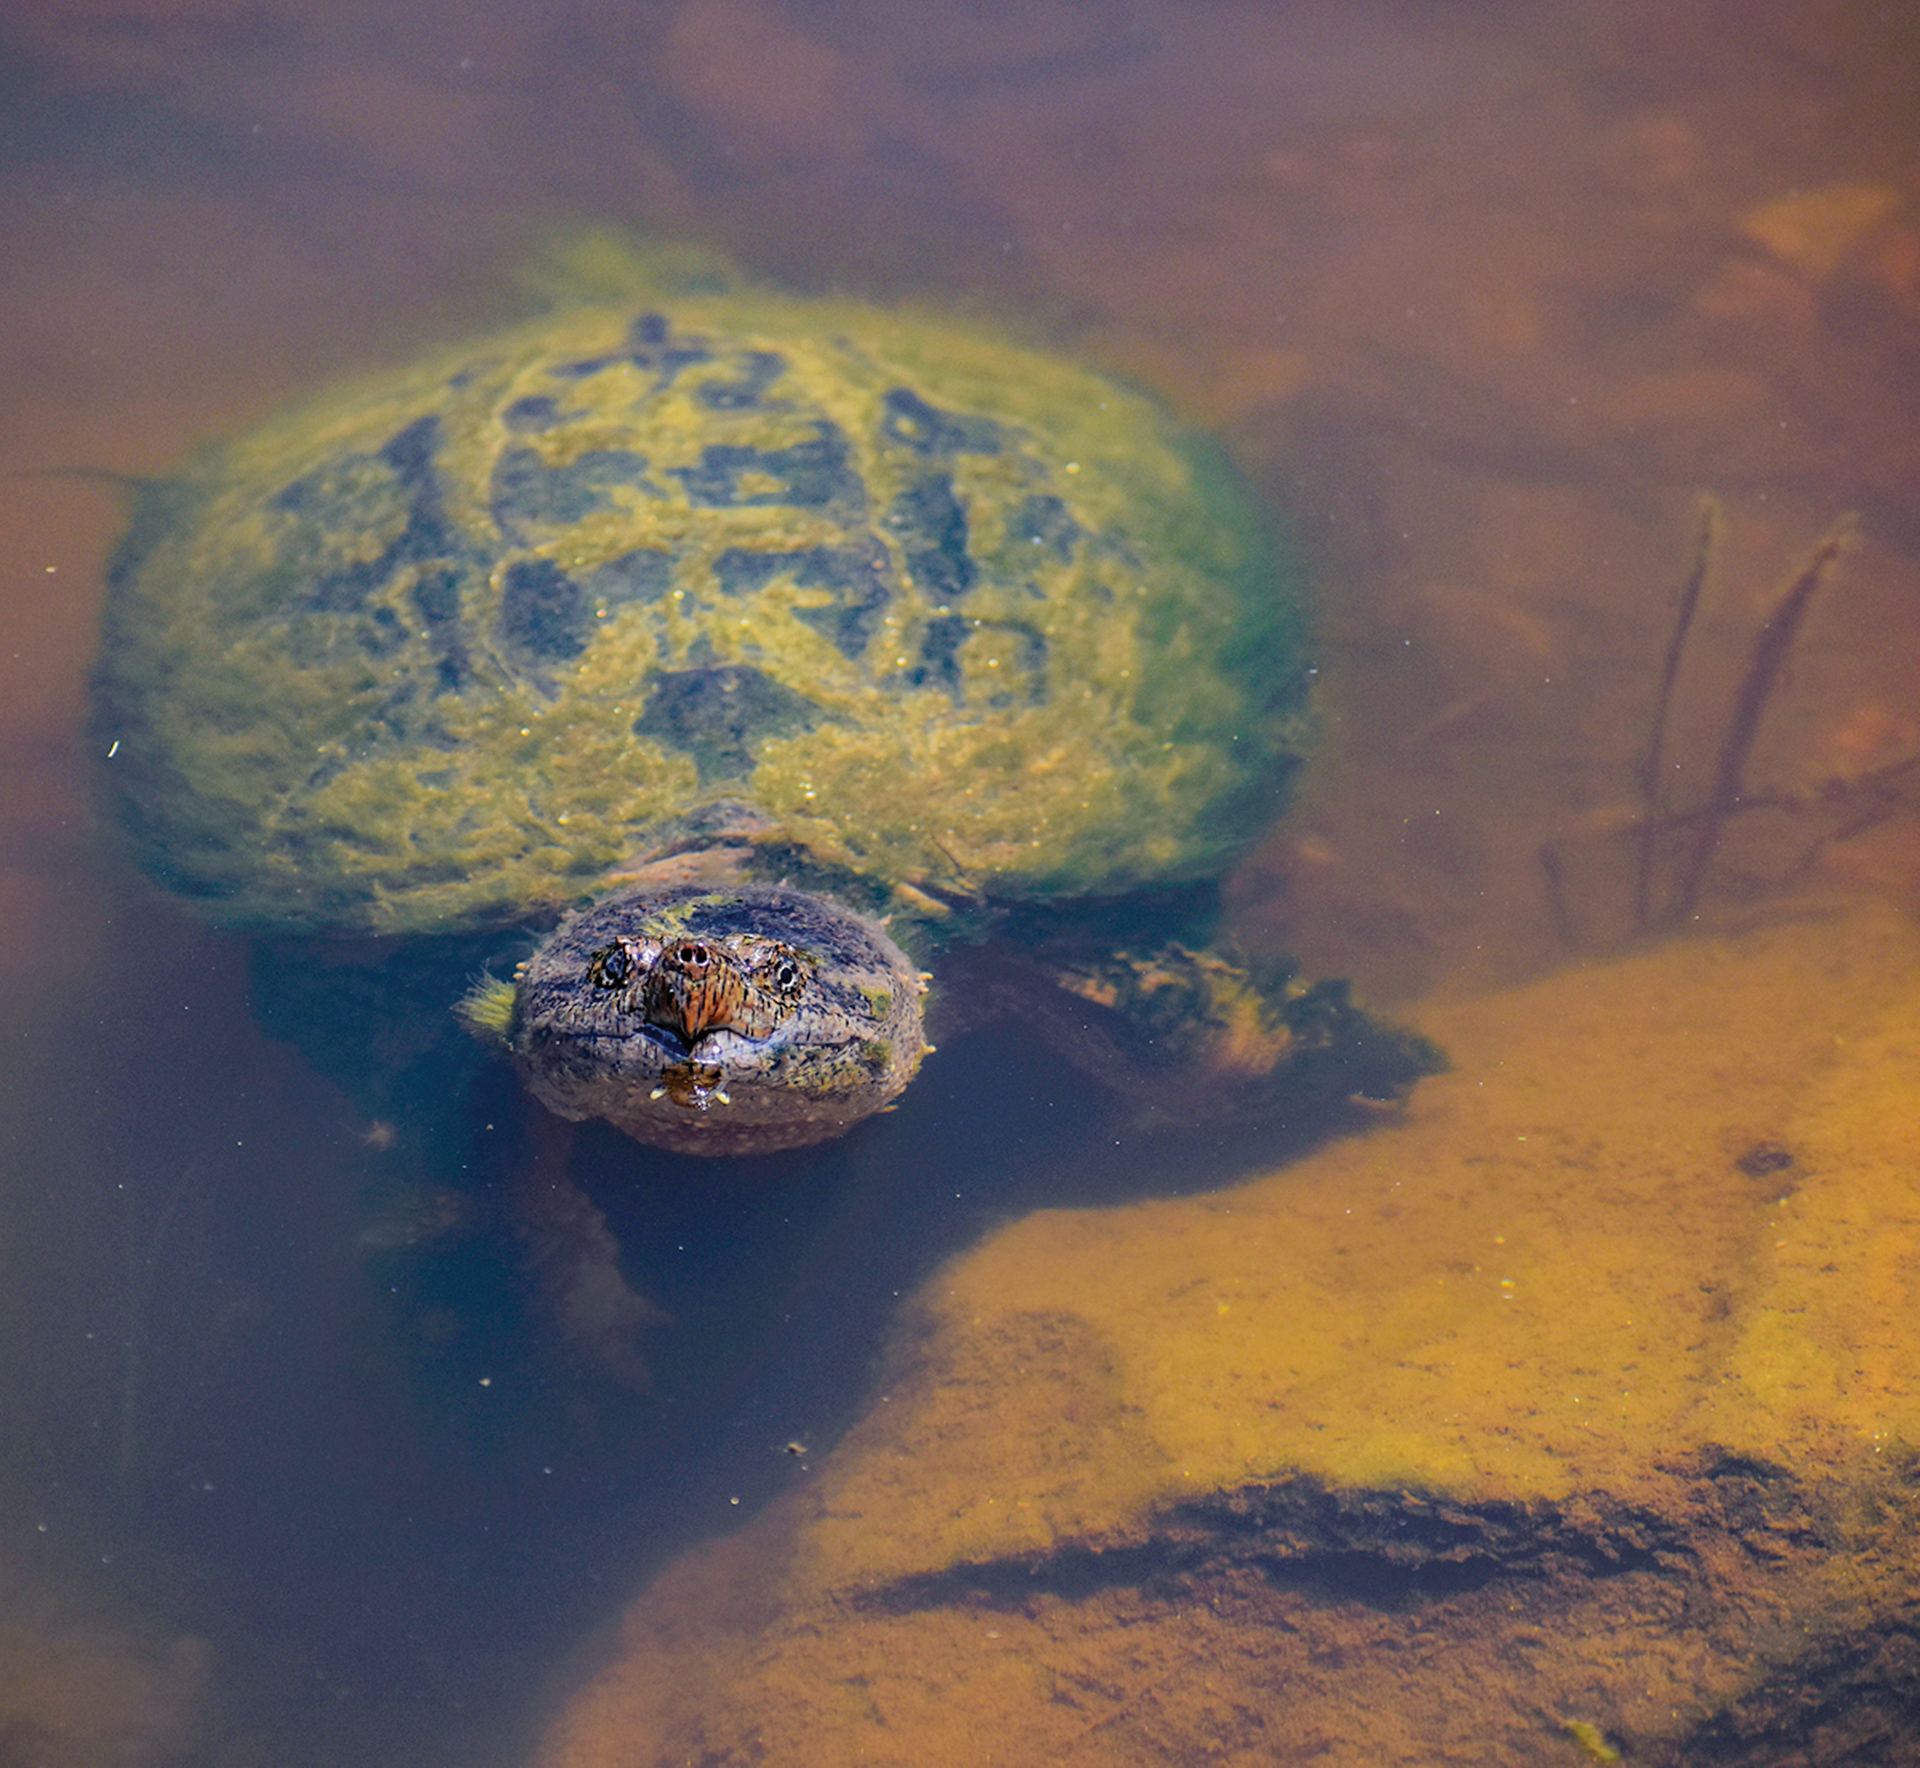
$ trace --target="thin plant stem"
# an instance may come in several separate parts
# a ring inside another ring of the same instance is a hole
[[[1635,883],[1634,917],[1637,930],[1647,932],[1650,923],[1653,867],[1660,827],[1666,807],[1665,776],[1665,745],[1675,688],[1686,644],[1710,569],[1719,548],[1723,519],[1720,504],[1710,493],[1701,492],[1697,501],[1699,519],[1696,542],[1665,656],[1649,736],[1637,768],[1641,815]]]
[[[1844,515],[1822,536],[1780,596],[1756,636],[1746,672],[1736,694],[1697,839],[1675,886],[1669,919],[1673,924],[1686,920],[1696,909],[1707,874],[1729,821],[1740,811],[1745,771],[1767,703],[1813,601],[1857,536],[1857,517]]]

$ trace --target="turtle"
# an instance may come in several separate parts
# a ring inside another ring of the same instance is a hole
[[[1307,1050],[1339,1052],[1343,1087],[1389,1097],[1433,1065],[1431,1047],[1362,1016],[1337,983],[1303,987],[1286,964],[1250,968],[1213,939],[1221,874],[1276,819],[1311,743],[1313,663],[1299,561],[1221,450],[1122,381],[973,318],[766,287],[709,264],[648,258],[606,289],[325,392],[142,488],[109,575],[93,713],[115,817],[149,871],[228,929],[331,939],[525,927],[531,948],[511,977],[487,975],[450,1005],[509,1055],[542,1105],[684,1155],[749,1156],[835,1138],[896,1100],[929,1054],[926,987],[941,972],[959,1021],[1019,999],[1084,1067],[1134,1073],[1201,1110],[1228,1096],[1272,1097]]]

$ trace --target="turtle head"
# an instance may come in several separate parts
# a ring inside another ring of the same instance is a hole
[[[567,1119],[601,1117],[640,1140],[680,1152],[719,1155],[762,1153],[832,1139],[892,1101],[913,1077],[923,1056],[922,975],[878,924],[820,896],[782,886],[745,885],[721,889],[697,885],[624,891],[568,918],[521,969],[504,1029],[505,1040],[536,1098]],[[470,1006],[468,1019],[484,1025],[490,1016]],[[486,997],[500,1019],[497,983]]]

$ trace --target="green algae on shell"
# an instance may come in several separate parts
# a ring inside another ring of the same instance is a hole
[[[227,925],[284,932],[383,933],[504,925],[579,900],[718,801],[740,806],[823,877],[859,882],[876,908],[944,891],[994,899],[1058,899],[1212,876],[1275,814],[1305,739],[1305,660],[1294,573],[1223,461],[1133,390],[979,327],[910,312],[670,277],[510,328],[321,397],[208,454],[144,497],[112,571],[95,710],[122,819],[154,872]]]

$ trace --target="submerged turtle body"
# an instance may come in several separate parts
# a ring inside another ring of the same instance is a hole
[[[145,492],[113,571],[95,712],[121,817],[153,872],[231,927],[325,935],[434,933],[533,922],[639,881],[617,926],[600,906],[563,927],[564,977],[536,957],[518,989],[480,1002],[557,1110],[610,1115],[597,1080],[575,1095],[554,1080],[621,1038],[597,1026],[610,1012],[645,1049],[647,1110],[621,1125],[648,1139],[724,1152],[832,1135],[906,1083],[919,1059],[918,971],[875,923],[931,928],[949,909],[1107,897],[1213,876],[1277,811],[1304,741],[1305,669],[1294,588],[1253,509],[1216,456],[1114,381],[984,331],[918,315],[707,283],[562,311],[325,397],[205,456],[178,480]],[[759,1123],[735,1076],[798,1070],[753,993],[773,975],[733,906],[753,880],[837,901],[847,918],[763,937],[796,953],[812,1024],[838,1038],[832,1074],[862,1109],[831,1106],[824,1083],[783,1131]],[[854,947],[873,973],[841,986]]]

